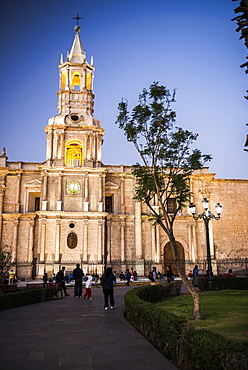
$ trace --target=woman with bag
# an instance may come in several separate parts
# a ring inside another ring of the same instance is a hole
[[[112,272],[112,268],[110,267],[109,266],[106,270],[106,272],[101,276],[100,281],[102,288],[103,286],[104,302],[104,309],[107,310],[108,310],[109,306],[109,298],[110,300],[110,309],[114,309],[116,306],[115,307],[114,292],[114,283],[116,280],[116,278]]]

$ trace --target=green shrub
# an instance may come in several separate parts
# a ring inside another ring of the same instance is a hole
[[[0,311],[2,311],[8,309],[22,306],[45,301],[50,300],[57,294],[57,289],[55,288],[41,288],[37,289],[27,289],[18,291],[10,292],[7,294],[1,294],[0,297]]]
[[[218,290],[234,289],[237,290],[248,290],[248,277],[216,277],[215,279],[217,291]]]
[[[158,307],[150,302],[156,302],[170,298],[177,290],[170,285],[178,282],[174,282],[170,284],[140,287],[126,293],[125,298],[125,313],[127,320],[149,340],[169,359],[175,362],[180,368],[185,369],[195,370],[199,369],[204,370],[231,370],[236,369],[243,370],[248,368],[248,347],[242,344],[232,342],[220,335],[204,329],[196,329],[184,318],[165,311],[161,311]]]
[[[248,290],[248,278],[246,277],[214,277],[215,281],[216,289],[219,290],[235,289],[236,290]],[[202,276],[195,276],[194,280],[193,281],[194,286],[196,286],[202,291],[207,290],[207,278],[206,278]]]

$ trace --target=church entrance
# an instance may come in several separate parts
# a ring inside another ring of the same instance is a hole
[[[166,272],[166,269],[167,265],[171,266],[173,274],[176,275],[178,275],[177,269],[175,264],[172,249],[169,241],[165,246],[164,249],[164,272]],[[185,258],[184,249],[181,243],[180,243],[176,241],[176,243],[178,250],[179,256],[179,260],[183,268],[185,274]]]

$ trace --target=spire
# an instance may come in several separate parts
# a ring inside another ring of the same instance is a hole
[[[79,33],[81,29],[79,25],[78,24],[78,20],[81,19],[77,13],[77,17],[76,17],[72,19],[76,19],[77,23],[77,24],[74,28],[75,32],[76,32],[73,43],[72,47],[68,56],[68,61],[71,63],[81,64],[85,62],[86,57],[85,55],[85,51],[83,50],[81,42]]]

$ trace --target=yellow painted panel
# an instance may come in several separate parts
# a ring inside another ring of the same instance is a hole
[[[61,87],[62,89],[66,87],[66,73],[62,73],[61,80]]]
[[[86,88],[87,90],[91,90],[91,74],[87,73],[86,76]]]

